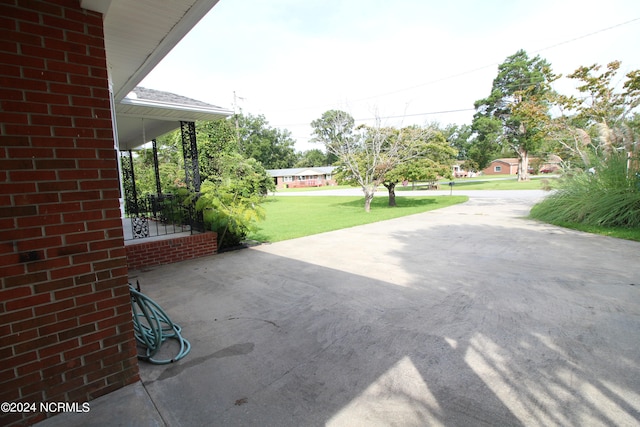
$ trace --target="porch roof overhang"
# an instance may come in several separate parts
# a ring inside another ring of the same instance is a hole
[[[126,97],[116,105],[116,115],[119,146],[121,150],[130,150],[166,133],[179,128],[181,121],[203,121],[223,119],[234,113],[230,110],[165,92],[157,91],[141,88],[136,88],[133,93],[137,96]],[[141,98],[142,94],[146,98]],[[149,99],[152,95],[154,99]]]

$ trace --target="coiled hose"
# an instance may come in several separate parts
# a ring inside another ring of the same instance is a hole
[[[136,289],[129,283],[135,336],[138,343],[145,349],[143,354],[138,353],[138,359],[146,361],[155,364],[165,364],[172,363],[179,360],[188,354],[191,348],[190,342],[181,336],[181,327],[173,322],[159,305],[140,291],[139,282]],[[173,359],[159,359],[155,358],[162,344],[169,339],[173,339],[177,341],[179,345],[179,352]]]

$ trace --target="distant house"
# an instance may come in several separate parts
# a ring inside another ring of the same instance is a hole
[[[539,169],[539,173],[553,173],[560,170],[561,168],[562,159],[556,155],[549,155],[545,161],[541,163]]]
[[[453,166],[452,164],[452,172],[454,177],[457,178],[461,178],[475,176],[475,173],[472,171],[468,171],[463,168],[465,161],[463,160],[457,160]]]
[[[324,166],[322,167],[313,167],[297,168],[281,169],[267,170],[268,174],[273,177],[277,188],[291,188],[312,187],[331,186],[337,184],[333,176],[336,166]]]
[[[482,174],[487,175],[517,175],[519,158],[500,158],[492,161],[489,166],[482,170]],[[544,162],[537,158],[529,158],[529,173],[551,173],[560,169],[561,158],[555,155],[550,155]],[[537,165],[539,165],[536,172],[533,165]]]
[[[518,158],[500,158],[492,161],[489,166],[482,170],[482,174],[487,175],[513,175],[517,174],[518,170]]]

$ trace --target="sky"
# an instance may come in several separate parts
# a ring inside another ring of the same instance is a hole
[[[474,102],[488,96],[499,64],[520,49],[547,60],[556,74],[568,75],[581,66],[621,61],[620,86],[627,71],[640,69],[640,2],[636,0],[536,0],[438,0],[220,0],[208,13],[140,84],[145,87],[170,92],[252,115],[263,115],[272,127],[289,130],[298,151],[324,147],[311,142],[311,122],[332,108],[347,111],[359,123],[371,123],[378,116],[383,126],[423,125],[434,122],[442,124],[471,124]],[[563,77],[554,86],[565,94],[574,93],[576,82]]]

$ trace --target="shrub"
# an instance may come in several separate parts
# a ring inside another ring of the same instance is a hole
[[[225,168],[216,180],[207,180],[202,183],[200,196],[196,204],[196,209],[202,212],[206,227],[218,233],[218,247],[222,249],[229,247],[237,246],[255,228],[257,221],[264,217],[264,212],[260,205],[264,199],[268,191],[274,188],[274,182],[259,163],[252,159],[244,159],[237,155],[226,157]]]
[[[632,159],[627,159],[627,153],[614,151],[588,171],[577,170],[566,173],[559,183],[559,189],[533,208],[531,212],[531,217],[555,224],[566,223],[578,223],[598,226],[632,228],[640,227],[640,172],[637,166],[637,156]]]

